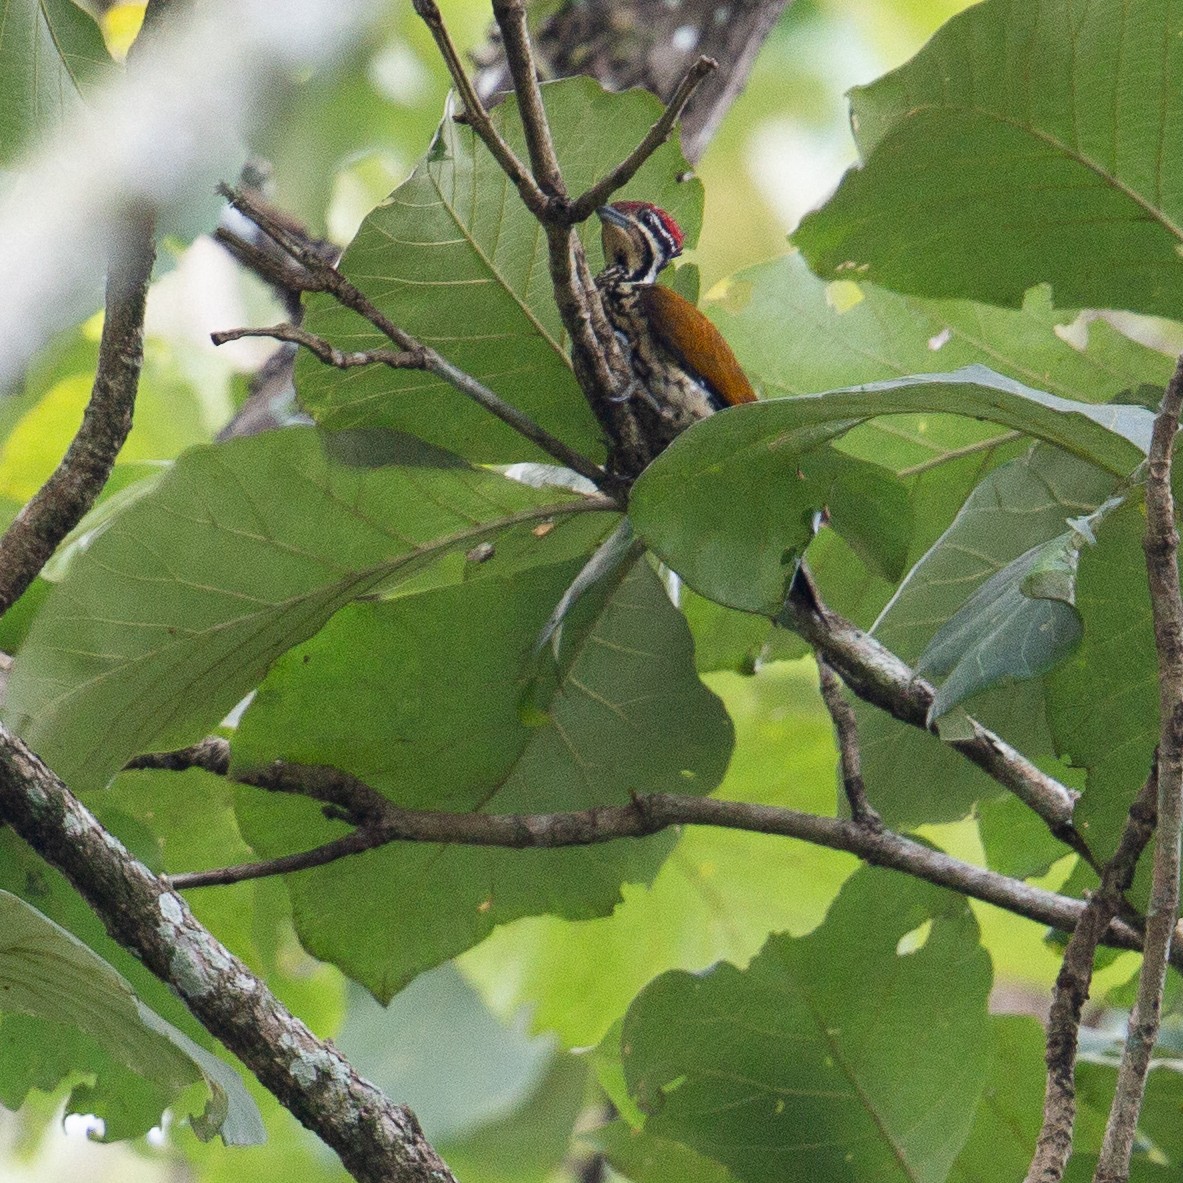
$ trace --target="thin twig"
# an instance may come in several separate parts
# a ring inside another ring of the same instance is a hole
[[[273,286],[295,294],[324,290],[324,284],[287,254],[271,254],[226,228],[219,225],[214,231],[212,237],[223,246],[245,267]]]
[[[227,776],[230,767],[231,755],[229,742],[219,737],[210,736],[186,748],[138,755],[125,765],[125,770],[140,770],[155,769],[169,771],[184,771],[192,768],[201,769],[220,776]]]
[[[671,794],[637,795],[630,804],[551,814],[527,815],[463,814],[403,809],[354,776],[334,768],[301,766],[278,762],[235,779],[259,788],[311,797],[366,831],[361,849],[398,841],[526,849],[599,844],[620,839],[644,837],[673,826],[702,825],[785,836],[853,854],[873,864],[898,870],[1069,933],[1085,912],[1085,903],[958,860],[919,842],[851,820],[819,816],[780,807]],[[180,751],[139,757],[130,767],[202,767],[217,773],[229,764],[229,744],[214,738]],[[296,870],[289,858],[172,877],[173,885],[189,887],[230,882]],[[1116,917],[1105,931],[1103,942],[1124,949],[1139,949],[1142,938],[1135,928]],[[323,847],[305,853],[309,866],[324,865]],[[1172,955],[1172,964],[1183,971],[1183,949]],[[340,851],[341,839],[329,846]]]
[[[633,373],[606,315],[586,262],[582,244],[566,215],[567,199],[546,120],[521,7],[502,3],[498,19],[504,19],[513,42],[514,78],[526,137],[538,177],[545,180],[545,193],[494,127],[461,62],[434,0],[414,0],[415,9],[430,29],[465,106],[467,120],[521,196],[524,203],[544,227],[547,239],[548,265],[558,312],[571,341],[571,358],[574,374],[609,443],[608,477],[596,480],[600,487],[624,497],[631,481],[654,457],[651,445],[645,440],[624,396],[633,381]]]
[[[928,732],[927,716],[936,691],[878,641],[823,605],[814,590],[796,580],[779,619],[814,647],[854,694],[904,722]],[[1100,865],[1071,820],[1077,794],[1040,770],[1017,750],[973,719],[969,719],[972,737],[948,744],[1018,797],[1045,821],[1053,835],[1084,857],[1094,868]]]
[[[609,495],[620,497],[625,492],[622,482],[504,400],[493,391],[403,330],[342,274],[274,218],[246,194],[222,185],[219,190],[233,205],[305,268],[315,289],[329,292],[342,304],[359,314],[419,364],[415,366],[439,377],[561,463],[590,480]],[[290,326],[281,326],[288,335],[278,338],[306,345],[332,365],[332,356],[351,357],[336,350],[328,342]],[[395,364],[393,355],[374,358],[390,365]],[[252,335],[277,335],[267,330],[248,330]],[[215,335],[214,342],[231,339],[227,334]]]
[[[119,451],[130,432],[141,367],[144,308],[155,255],[153,214],[142,211],[124,217],[121,236],[113,245],[106,286],[105,313],[97,368],[91,396],[79,429],[58,466],[0,537],[0,616],[23,594],[59,545],[93,505],[107,481]]]
[[[291,342],[305,347],[324,363],[335,368],[346,369],[381,363],[396,369],[426,369],[426,358],[424,350],[393,350],[382,348],[363,351],[345,352],[336,348],[326,339],[289,322],[265,327],[241,328],[211,333],[212,343],[217,346],[244,338],[259,337]]]
[[[1120,910],[1124,894],[1132,883],[1138,859],[1154,832],[1157,791],[1157,771],[1155,767],[1131,807],[1114,855],[1106,866],[1098,889],[1092,896],[1066,946],[1054,989],[1048,1024],[1045,1058],[1048,1070],[1042,1127],[1025,1183],[1060,1183],[1071,1154],[1075,1113],[1075,1066],[1082,1009],[1089,996],[1096,949],[1109,925]]]
[[[654,458],[654,447],[644,436],[624,394],[635,378],[605,313],[600,295],[587,265],[583,246],[567,214],[568,200],[540,90],[527,27],[523,0],[493,0],[494,13],[502,35],[506,60],[517,98],[534,174],[549,200],[546,209],[537,215],[547,235],[549,269],[559,314],[571,339],[572,367],[591,409],[603,427],[610,444],[609,469],[630,481]]]
[[[525,205],[540,219],[548,210],[549,200],[524,164],[496,129],[487,111],[476,92],[447,29],[435,0],[413,0],[414,9],[428,27],[448,70],[465,110],[466,122],[486,146],[503,171],[517,189]]]
[[[818,667],[820,692],[833,722],[838,746],[843,784],[853,821],[877,830],[883,828],[882,818],[869,802],[861,769],[861,757],[856,719],[853,710],[843,695],[840,680],[820,653],[816,658]]]
[[[699,57],[683,77],[665,109],[638,146],[608,174],[571,202],[565,216],[575,225],[585,220],[614,193],[625,186],[654,152],[668,139],[677,120],[700,83],[717,68],[717,63],[710,57]]]
[[[1172,456],[1183,400],[1183,357],[1166,389],[1154,427],[1147,467],[1145,553],[1158,659],[1160,723],[1157,818],[1150,904],[1147,914],[1145,945],[1135,1005],[1131,1015],[1113,1101],[1093,1183],[1118,1183],[1128,1179],[1132,1149],[1152,1054],[1159,1027],[1167,961],[1173,956],[1172,941],[1179,909],[1180,833],[1183,828],[1183,596],[1180,591],[1177,555],[1179,542],[1171,485]]]
[[[0,725],[0,819],[65,876],[105,924],[110,935],[178,994],[197,1020],[239,1058],[297,1119],[335,1150],[350,1173],[362,1183],[455,1183],[452,1175],[425,1138],[414,1115],[361,1077],[331,1043],[320,1040],[275,998],[264,983],[195,919],[184,899],[132,856],[23,743]]]
[[[507,64],[517,99],[534,176],[543,192],[553,198],[566,198],[567,190],[559,166],[552,136],[542,99],[533,52],[527,28],[524,0],[492,0],[493,13],[501,33]]]

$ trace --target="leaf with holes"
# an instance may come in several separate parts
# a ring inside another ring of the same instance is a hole
[[[76,791],[103,785],[131,756],[150,747],[191,742],[213,726],[262,679],[274,658],[318,630],[335,611],[358,597],[410,579],[445,555],[454,555],[458,568],[440,576],[446,583],[569,556],[570,534],[579,535],[574,552],[590,551],[612,520],[579,513],[584,499],[553,489],[534,490],[405,438],[387,439],[385,454],[373,439],[327,441],[311,429],[290,429],[187,452],[151,490],[115,518],[73,565],[38,614],[15,665],[6,706],[6,718]],[[460,556],[483,540],[496,540],[492,560],[465,564]],[[539,537],[531,528],[548,523],[554,526]]]
[[[766,400],[732,408],[696,424],[677,439],[637,480],[630,503],[630,517],[639,536],[696,590],[714,600],[749,611],[776,612],[799,555],[812,536],[814,513],[825,508],[834,527],[871,567],[893,580],[899,576],[911,536],[912,507],[905,487],[888,469],[840,452],[826,444],[869,419],[906,412],[950,412],[992,421],[1049,442],[1110,472],[1126,475],[1143,460],[1154,415],[1140,406],[1076,403],[1030,388],[976,364],[950,374],[925,374],[811,395]]]
[[[1017,307],[1027,287],[1047,281],[1060,307],[1111,307],[1175,317],[1183,303],[1183,165],[1173,146],[1183,131],[1183,43],[1177,35],[1178,15],[1172,0],[1135,0],[1115,5],[1082,0],[986,0],[949,21],[911,62],[852,95],[852,121],[864,164],[848,172],[833,199],[803,221],[794,238],[819,275],[865,279],[900,291],[935,297],[959,296]]]
[[[341,270],[397,323],[571,445],[593,455],[602,453],[601,433],[574,379],[550,277],[545,233],[474,133],[448,116],[413,176],[368,217],[341,260]],[[538,457],[534,448],[441,381],[420,371],[396,371],[378,365],[341,373],[304,355],[296,368],[302,404],[327,426],[388,426],[405,430],[477,461],[499,463]],[[543,91],[563,172],[572,194],[588,186],[605,171],[605,163],[625,157],[661,112],[658,100],[638,90],[611,96],[585,77],[545,85]],[[698,181],[678,182],[689,167],[671,142],[657,151],[622,195],[641,197],[671,211],[694,243],[701,218],[702,189]],[[323,295],[309,299],[306,327],[353,351],[385,344],[368,322]],[[494,111],[495,122],[523,159],[526,152],[513,96]],[[601,256],[595,219],[582,228],[593,268]]]
[[[787,1179],[872,1179],[902,1183],[943,1183],[969,1132],[992,1059],[992,1038],[986,1006],[991,982],[990,959],[978,943],[977,925],[964,900],[927,884],[864,868],[849,879],[820,929],[802,939],[773,935],[745,972],[724,963],[702,974],[666,973],[642,990],[625,1019],[620,1045],[629,1093],[646,1114],[645,1132],[678,1141],[721,1163],[745,1183],[770,1183]]]

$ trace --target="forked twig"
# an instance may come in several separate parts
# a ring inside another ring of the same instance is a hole
[[[853,694],[897,719],[928,732],[927,716],[935,693],[932,686],[874,638],[826,607],[813,589],[795,582],[778,621],[804,638],[840,677]],[[1087,843],[1071,822],[1077,794],[1041,770],[997,735],[970,718],[971,738],[950,742],[950,746],[1015,795],[1044,820],[1052,834],[1083,856],[1095,868],[1098,864]]]
[[[1071,933],[1086,911],[1085,903],[967,863],[905,836],[852,820],[820,816],[781,807],[663,793],[635,796],[630,803],[562,813],[523,815],[441,812],[403,809],[348,773],[327,766],[310,767],[278,762],[238,778],[258,788],[310,797],[359,827],[357,839],[350,836],[299,855],[237,867],[172,876],[170,883],[183,888],[226,883],[299,870],[301,858],[310,867],[389,842],[419,842],[524,849],[588,845],[646,836],[674,826],[702,825],[789,837],[848,853],[1000,907],[1040,923]],[[202,767],[224,774],[229,760],[229,744],[215,738],[181,751],[140,756],[128,767]],[[1104,931],[1103,942],[1118,948],[1140,949],[1141,933],[1120,917],[1114,917]],[[1183,971],[1182,949],[1172,952],[1172,964]]]
[[[1045,1058],[1048,1069],[1042,1125],[1025,1183],[1061,1183],[1071,1153],[1075,1115],[1075,1068],[1082,1009],[1089,996],[1097,946],[1122,905],[1123,896],[1132,883],[1137,863],[1154,830],[1157,793],[1157,772],[1155,768],[1132,804],[1114,856],[1105,867],[1100,886],[1087,903],[1080,921],[1067,943],[1054,989],[1048,1023]]]
[[[345,368],[379,362],[392,367],[422,369],[439,377],[561,463],[585,477],[611,496],[624,492],[620,481],[479,382],[398,326],[341,273],[246,194],[223,186],[220,191],[240,211],[303,267],[308,277],[308,289],[328,292],[342,304],[356,312],[399,347],[400,352],[382,350],[347,353],[336,349],[330,342],[296,326],[286,324],[264,329],[238,329],[212,335],[215,343],[222,343],[238,336],[270,336],[305,346],[328,364]]]
[[[470,80],[445,24],[435,0],[413,0],[414,9],[427,26],[440,52],[465,109],[466,122],[486,146],[503,171],[517,189],[525,205],[539,218],[547,212],[548,198],[524,164],[497,130]]]

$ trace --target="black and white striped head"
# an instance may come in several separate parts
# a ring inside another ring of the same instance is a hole
[[[602,224],[602,243],[607,267],[619,269],[623,281],[633,283],[653,283],[659,273],[670,261],[681,253],[684,233],[670,214],[650,203],[635,201],[622,201],[596,209]]]

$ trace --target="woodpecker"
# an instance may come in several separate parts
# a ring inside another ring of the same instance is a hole
[[[683,232],[671,214],[647,202],[623,201],[598,208],[606,267],[595,279],[608,315],[637,379],[629,394],[644,430],[658,452],[690,424],[726,407],[757,400],[751,385],[723,336],[696,307],[672,289],[655,283],[658,273],[682,252]]]

